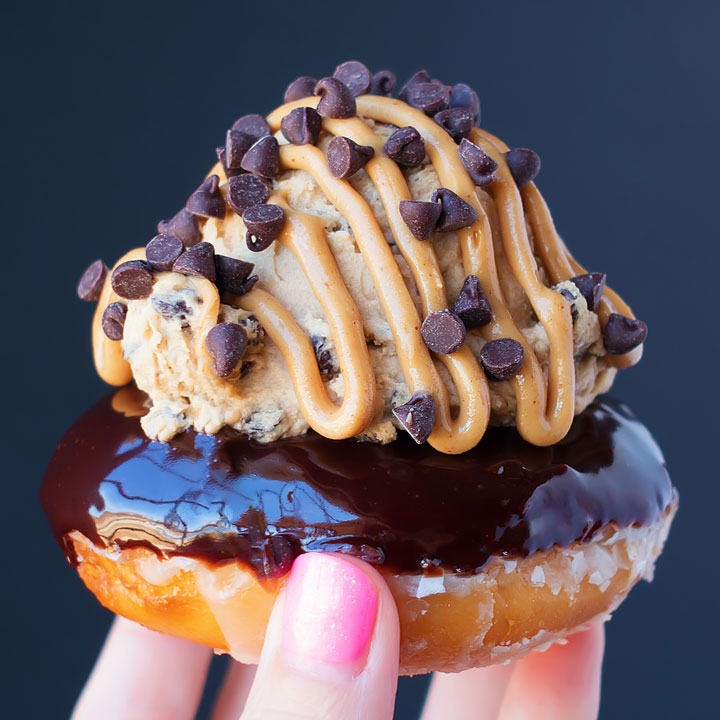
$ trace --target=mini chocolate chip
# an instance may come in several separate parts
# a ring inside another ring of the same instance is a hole
[[[208,217],[224,218],[226,211],[225,202],[219,188],[219,180],[218,176],[213,174],[208,177],[199,187],[196,191],[191,194],[186,204],[186,209],[193,214]]]
[[[153,238],[147,245],[145,250],[146,258],[154,270],[165,271],[170,271],[178,257],[183,253],[185,248],[181,239],[174,235],[166,233],[161,233]]]
[[[130,260],[122,263],[116,267],[111,276],[111,285],[114,292],[121,297],[130,300],[146,298],[151,294],[154,280],[149,263],[141,260]]]
[[[284,102],[287,103],[308,97],[314,96],[314,90],[317,83],[317,79],[309,76],[301,76],[289,83],[284,95]]]
[[[466,329],[460,317],[456,314],[448,310],[430,313],[423,322],[421,328],[421,334],[426,345],[429,349],[437,353],[446,354],[454,353],[462,347],[466,336]]]
[[[216,147],[216,154],[225,174],[226,178],[228,178],[243,174],[247,172],[240,167],[233,168],[227,167],[226,158],[226,146]]]
[[[245,280],[237,289],[233,294],[237,296],[240,296],[250,292],[259,280],[259,276],[255,275],[252,275]]]
[[[187,321],[187,315],[192,315],[192,311],[184,300],[180,300],[175,302],[169,302],[153,294],[151,299],[151,303],[156,312],[164,317],[169,319],[178,318],[181,322],[181,327],[184,328],[190,327]]]
[[[157,226],[158,233],[167,233],[175,235],[181,239],[186,247],[190,247],[199,243],[202,239],[202,234],[200,230],[197,217],[183,208],[173,218],[166,220],[161,220]]]
[[[216,281],[216,274],[214,260],[214,249],[211,243],[206,242],[202,242],[190,248],[177,259],[172,268],[173,271],[187,276],[200,277],[204,278],[212,282]]]
[[[486,372],[496,379],[505,380],[515,375],[520,369],[524,361],[525,352],[522,344],[511,338],[500,338],[489,342],[483,347],[480,353],[480,360]]]
[[[285,138],[291,143],[296,145],[313,144],[317,141],[322,128],[322,119],[315,109],[307,107],[300,107],[293,110],[281,120],[281,131]]]
[[[480,103],[477,93],[470,87],[462,82],[453,86],[450,106],[453,107],[467,108],[473,113],[475,125],[479,123],[480,115]]]
[[[417,444],[425,443],[432,432],[435,421],[436,403],[432,395],[422,392],[414,395],[407,403],[393,408],[392,413]]]
[[[399,202],[399,211],[401,216],[415,238],[419,240],[425,240],[434,232],[438,220],[442,211],[440,204],[435,202],[405,201]]]
[[[589,310],[594,311],[597,309],[603,294],[606,282],[606,274],[596,272],[592,272],[570,278],[570,282],[574,284],[585,299]]]
[[[374,149],[370,146],[362,146],[345,137],[334,137],[329,143],[326,150],[327,163],[331,173],[337,178],[342,179],[352,176],[364,166],[374,155]]]
[[[384,148],[384,153],[401,167],[411,167],[419,165],[424,160],[426,152],[423,138],[415,128],[410,126],[399,128],[399,129],[392,133],[386,142]]]
[[[576,322],[579,315],[578,311],[574,304],[576,297],[572,292],[565,288],[558,290],[562,296],[571,303],[571,317],[573,324]]]
[[[415,85],[422,83],[429,83],[433,81],[425,69],[418,71],[411,76],[401,88],[398,94],[398,98],[406,103],[409,89]]]
[[[254,175],[248,174],[229,179],[227,189],[227,200],[230,207],[234,212],[240,215],[248,208],[259,204],[265,203],[269,197],[269,190],[267,184],[260,178]]]
[[[282,208],[276,205],[261,204],[251,207],[244,212],[242,217],[247,229],[246,244],[251,251],[260,252],[270,246],[283,230],[285,223],[285,214]]]
[[[356,113],[356,107],[355,98],[350,90],[341,82],[335,78],[325,77],[318,81],[314,89],[314,94],[320,96],[321,98],[317,106],[318,113],[323,117],[340,119],[353,117]]]
[[[473,127],[473,117],[472,112],[468,109],[455,107],[442,110],[433,116],[434,121],[446,130],[457,144],[463,139],[468,137]]]
[[[408,89],[406,102],[413,107],[421,110],[429,116],[433,116],[438,112],[445,109],[449,106],[450,88],[442,84],[430,82],[431,83],[419,83],[412,86]]]
[[[460,143],[458,151],[463,165],[469,174],[476,186],[483,187],[495,181],[496,177],[495,172],[498,166],[494,160],[478,146],[463,137]]]
[[[540,157],[532,150],[525,148],[515,148],[505,154],[506,161],[513,178],[518,188],[521,188],[535,178],[539,172],[541,165]]]
[[[332,76],[347,86],[353,96],[357,97],[366,93],[370,87],[372,76],[368,68],[362,63],[358,61],[347,61],[338,66]]]
[[[245,154],[257,140],[253,136],[243,132],[230,129],[226,134],[225,152],[223,165],[230,169],[234,169],[241,168],[242,160]]]
[[[221,255],[215,255],[214,259],[216,272],[216,283],[219,290],[236,295],[244,294],[247,280],[254,267],[253,263],[242,261],[232,257]]]
[[[267,135],[254,143],[245,154],[242,159],[241,167],[246,170],[266,178],[271,178],[276,177],[279,173],[279,150],[277,141],[272,135]]]
[[[111,340],[118,341],[122,339],[123,335],[123,331],[127,313],[127,307],[123,304],[119,302],[113,302],[106,307],[103,313],[101,323],[104,334]]]
[[[434,192],[432,198],[433,203],[440,201],[442,210],[437,223],[437,230],[441,232],[447,232],[456,230],[471,226],[476,222],[478,218],[477,213],[473,207],[451,190],[441,187]]]
[[[109,270],[102,260],[98,259],[91,264],[84,272],[77,286],[77,294],[80,299],[87,301],[95,301],[99,300]]]
[[[319,369],[321,375],[335,375],[339,372],[339,368],[335,362],[333,355],[330,349],[325,348],[326,337],[312,335],[311,337]]]
[[[395,88],[396,82],[396,76],[392,71],[386,70],[380,70],[373,75],[368,93],[374,95],[385,96],[389,96]]]
[[[260,549],[253,549],[250,556],[251,563],[258,574],[268,579],[277,579],[287,574],[290,570],[297,553],[291,540],[280,535],[274,535],[267,538]]]
[[[647,325],[641,320],[627,317],[613,312],[609,316],[603,329],[603,342],[608,353],[615,355],[621,355],[626,353],[643,343],[647,336],[648,330]]]
[[[472,274],[466,277],[459,295],[454,305],[454,311],[461,319],[467,328],[474,328],[481,327],[488,324],[492,319],[492,312],[490,304],[481,286],[477,277]]]
[[[228,377],[236,369],[247,349],[248,343],[248,337],[244,328],[237,323],[227,322],[215,325],[207,334],[205,343],[207,351],[214,359],[214,367],[216,375],[221,378]]]
[[[263,116],[256,114],[248,114],[236,120],[232,127],[232,130],[249,135],[257,140],[267,135],[271,134],[271,130],[267,122]]]

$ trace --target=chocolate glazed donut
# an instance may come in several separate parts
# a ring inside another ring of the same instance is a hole
[[[262,445],[227,429],[214,437],[187,431],[167,444],[148,440],[140,427],[143,395],[128,387],[99,401],[68,431],[53,456],[40,494],[56,538],[90,589],[112,610],[157,629],[229,651],[240,661],[256,661],[272,603],[296,554],[308,551],[334,551],[356,555],[378,566],[397,600],[402,626],[401,669],[410,675],[430,669],[458,670],[516,656],[566,634],[567,630],[611,611],[640,577],[649,575],[674,513],[676,498],[659,449],[647,431],[625,407],[611,401],[597,402],[576,419],[565,439],[551,447],[539,448],[523,440],[514,428],[495,428],[476,449],[454,457],[405,440],[386,446],[326,439],[315,434]],[[225,636],[236,638],[244,625],[242,644],[229,647]]]

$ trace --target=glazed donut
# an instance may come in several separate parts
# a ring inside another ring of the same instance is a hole
[[[387,446],[328,440],[313,434],[264,446],[230,430],[210,437],[190,431],[166,444],[150,441],[140,428],[141,394],[129,387],[103,399],[83,416],[58,445],[40,494],[54,533],[87,586],[108,609],[152,628],[230,653],[237,661],[257,663],[273,601],[296,554],[306,551],[348,552],[377,566],[397,601],[401,625],[400,672],[456,671],[515,658],[560,639],[592,619],[608,616],[640,578],[649,578],[666,537],[677,503],[661,454],[647,430],[623,407],[612,402],[596,403],[578,417],[565,440],[549,448],[532,447],[511,428],[495,428],[475,450],[456,457],[401,441]]]
[[[92,329],[94,364],[105,382],[123,388],[91,408],[60,442],[42,487],[42,503],[58,541],[90,590],[109,609],[144,625],[224,651],[243,662],[257,662],[270,611],[296,556],[304,552],[338,552],[358,557],[376,566],[396,599],[401,623],[400,672],[456,671],[520,657],[612,612],[639,578],[649,578],[678,504],[659,449],[644,426],[622,405],[597,399],[610,388],[617,372],[640,361],[648,328],[606,283],[605,273],[585,271],[562,242],[535,182],[540,158],[528,148],[511,148],[479,127],[478,95],[464,83],[450,87],[419,70],[393,98],[394,75],[350,61],[319,82],[303,76],[289,86],[283,104],[267,116],[243,115],[229,128],[213,169],[174,217],[158,224],[158,236],[124,255],[110,270],[98,259],[84,272],[78,296],[97,303]]]

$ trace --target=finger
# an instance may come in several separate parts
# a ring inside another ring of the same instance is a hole
[[[422,715],[422,720],[446,720],[451,717],[455,720],[496,720],[514,666],[509,664],[474,669],[454,674],[434,673]]]
[[[535,720],[596,720],[599,708],[601,670],[604,647],[604,627],[600,624],[593,624],[589,629],[569,637],[567,644],[554,646],[542,653],[534,653],[517,662],[508,686],[499,716],[500,720],[524,720],[530,716]]]
[[[211,655],[210,650],[170,636],[154,632],[118,616],[114,622],[99,657],[74,710],[72,720],[165,720],[189,720],[194,717],[200,700]]]
[[[237,720],[242,713],[256,673],[256,666],[239,663],[231,660],[226,671],[220,691],[214,705],[211,720]]]
[[[315,720],[391,720],[393,713],[398,667],[399,626],[396,606],[388,588],[378,573],[368,565],[354,558],[328,553],[308,553],[298,557],[294,563],[286,589],[277,600],[270,620],[257,674],[241,720],[283,720],[294,719]]]

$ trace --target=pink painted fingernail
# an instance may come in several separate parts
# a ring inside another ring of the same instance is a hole
[[[369,578],[355,565],[336,556],[322,553],[307,553],[297,557],[293,565],[285,595],[283,644],[285,650],[295,657],[328,664],[356,664],[367,652],[374,626],[378,599],[376,590]]]

